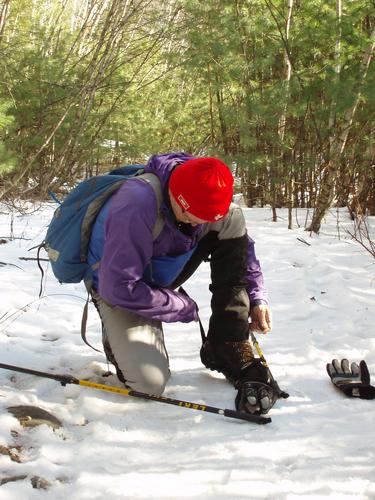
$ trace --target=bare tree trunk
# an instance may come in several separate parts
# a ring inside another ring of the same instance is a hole
[[[0,41],[4,33],[6,21],[10,3],[10,0],[3,0],[3,1],[0,7]]]
[[[220,124],[221,138],[225,154],[229,154],[229,150],[230,150],[228,137],[227,130],[227,126],[224,115],[223,110],[223,95],[221,83],[216,70],[215,72],[216,97],[217,102],[219,122]]]
[[[283,108],[280,117],[278,126],[279,148],[278,154],[276,151],[277,164],[271,170],[271,188],[273,185],[272,202],[273,221],[277,220],[276,212],[277,198],[277,192],[276,177],[278,172],[285,174],[284,162],[285,164],[285,157],[283,149],[283,145],[285,134],[287,110],[290,82],[293,68],[289,43],[289,35],[292,18],[294,4],[294,0],[288,0],[288,9],[285,26],[285,28],[278,18],[280,13],[271,0],[265,0],[265,3],[271,15],[274,20],[280,35],[284,50],[284,61],[286,69],[284,84],[285,88]],[[287,193],[293,193],[293,186],[289,185],[286,189]]]
[[[335,68],[335,84],[337,84],[340,76],[341,70],[341,65],[340,61],[341,53],[341,35],[342,27],[341,29],[342,9],[342,0],[336,0],[336,17],[338,29],[337,30],[337,34],[335,46],[335,59],[336,63]],[[333,134],[336,119],[336,115],[335,110],[336,102],[331,102],[331,108],[328,125],[330,131],[329,142],[331,147],[333,145],[334,133]]]
[[[211,136],[211,144],[214,144],[215,136],[214,127],[214,123],[213,102],[212,87],[211,76],[211,72],[210,63],[207,64],[208,78],[208,87],[209,107],[210,124]]]
[[[307,229],[316,233],[319,232],[322,220],[332,203],[334,196],[334,189],[335,179],[339,170],[341,160],[346,147],[349,134],[361,95],[361,86],[365,81],[370,63],[372,59],[375,47],[375,27],[371,34],[371,43],[369,44],[362,60],[362,74],[358,85],[358,89],[352,106],[347,111],[344,116],[343,123],[337,135],[332,142],[332,147],[330,153],[330,157],[326,165],[321,184],[321,188],[317,200],[316,207],[311,224]]]
[[[292,74],[292,63],[290,57],[290,51],[286,49],[289,44],[289,36],[292,17],[293,8],[294,0],[288,0],[288,11],[286,23],[285,28],[285,36],[284,57],[284,61],[286,69],[285,82],[285,93],[283,110],[279,122],[279,128],[278,132],[281,144],[284,140],[286,124],[287,105],[289,93],[290,82]]]
[[[283,144],[285,135],[287,110],[289,95],[289,90],[292,73],[292,63],[290,57],[290,52],[287,48],[289,45],[289,36],[292,17],[294,0],[288,0],[288,11],[285,30],[284,62],[286,67],[285,88],[284,105],[279,124],[279,136],[281,145]],[[290,166],[287,190],[288,218],[288,229],[292,229],[292,212],[293,204],[294,184],[293,186],[294,178],[294,167],[292,163]],[[284,159],[285,155],[282,150],[281,154]]]

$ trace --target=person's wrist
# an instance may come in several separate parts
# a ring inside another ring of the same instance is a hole
[[[269,305],[267,301],[264,299],[255,299],[251,301],[250,305],[250,309],[252,309],[257,306],[261,305],[265,305],[267,306]]]

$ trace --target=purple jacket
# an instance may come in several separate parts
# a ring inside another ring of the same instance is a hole
[[[101,259],[98,280],[98,292],[109,303],[131,310],[140,315],[165,322],[189,322],[197,319],[197,306],[193,300],[175,291],[165,288],[150,287],[143,279],[144,271],[152,257],[182,254],[193,248],[197,243],[206,225],[199,225],[193,228],[190,236],[183,234],[176,226],[175,219],[168,202],[168,180],[173,167],[194,157],[184,153],[171,153],[151,157],[144,171],[156,174],[161,182],[164,200],[160,209],[164,216],[165,224],[159,236],[153,241],[153,230],[157,217],[157,204],[154,191],[149,185],[135,178],[126,181],[111,198],[106,207],[104,249],[102,255],[94,257]],[[263,284],[263,278],[260,267],[254,251],[254,242],[249,238],[248,265],[247,281],[249,297],[252,304],[266,301],[266,294]]]

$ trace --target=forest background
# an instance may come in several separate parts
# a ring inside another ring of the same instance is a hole
[[[289,207],[289,228],[292,223],[292,207],[311,207],[315,211],[308,229],[318,233],[324,215],[331,206],[348,207],[353,217],[375,214],[375,73],[373,59],[375,47],[375,0],[113,0],[0,0],[0,201],[7,202],[21,198],[46,199],[49,191],[58,192],[84,177],[107,171],[119,165],[144,162],[151,154],[182,150],[193,154],[219,156],[232,167],[248,207],[270,205],[275,219],[278,207]]]

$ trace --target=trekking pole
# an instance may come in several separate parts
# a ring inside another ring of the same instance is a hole
[[[252,342],[254,345],[257,351],[259,357],[263,365],[270,371],[266,360],[258,342],[254,334],[254,332],[250,330],[250,334]],[[274,380],[271,371],[270,374],[273,380]]]
[[[268,371],[271,380],[274,385],[279,392],[280,393],[280,397],[287,399],[290,395],[286,392],[281,390],[278,384],[274,378],[268,365],[263,353],[257,340],[252,330],[249,330],[252,342],[256,349],[259,357],[262,363]]]
[[[111,392],[125,396],[134,397],[173,405],[185,408],[217,414],[236,419],[243,420],[259,424],[266,424],[271,422],[271,418],[228,409],[222,409],[202,404],[195,403],[159,396],[152,395],[136,391],[129,389],[116,387],[92,382],[85,380],[81,380],[69,375],[65,375],[53,374],[12,365],[0,363],[0,368],[55,380],[59,382],[64,386],[68,384],[74,384],[95,389]]]

